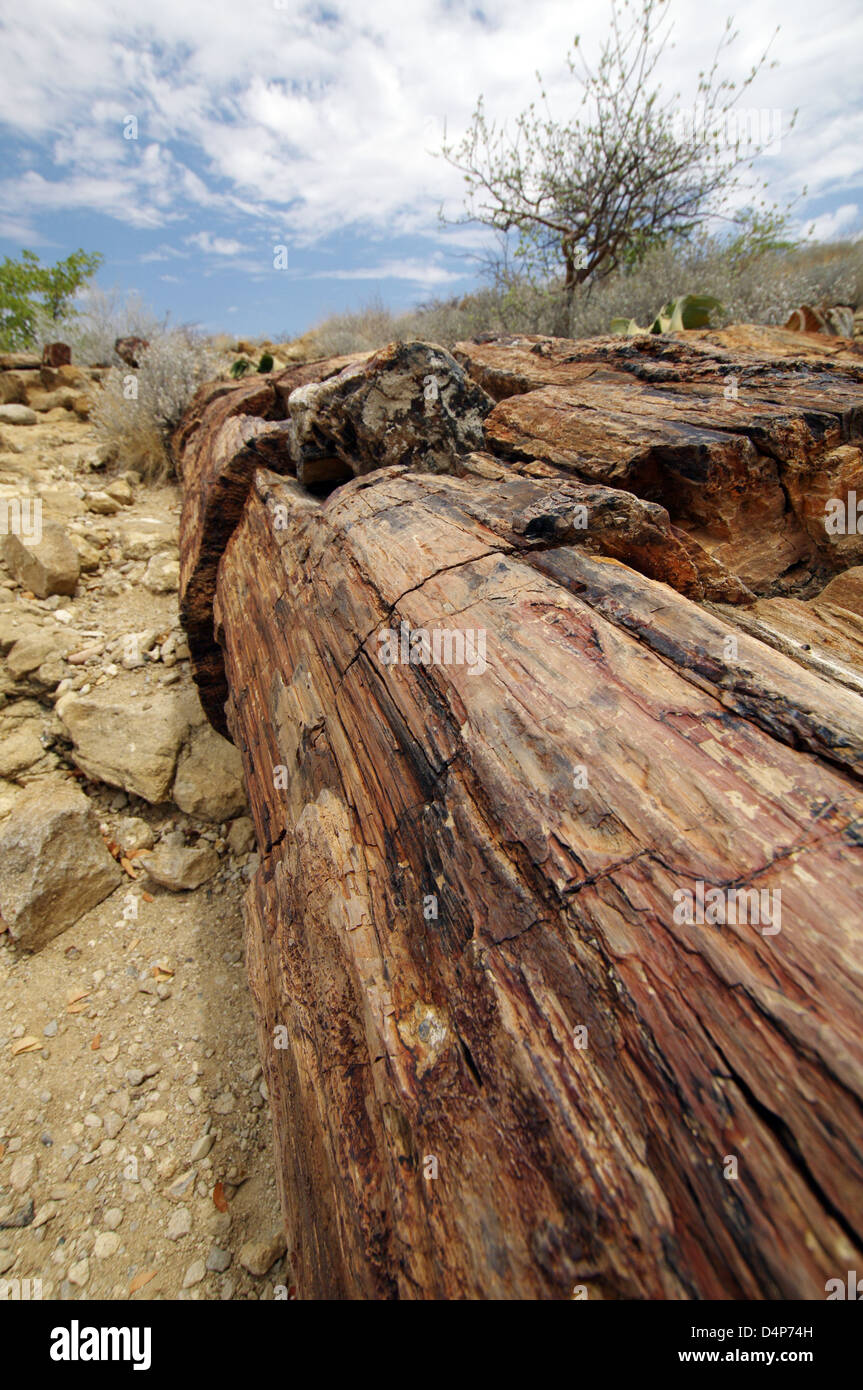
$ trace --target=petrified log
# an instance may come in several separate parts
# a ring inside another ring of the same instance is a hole
[[[522,340],[460,346],[457,363],[432,346],[393,347],[341,372],[317,363],[325,391],[274,379],[201,398],[178,438],[186,489],[181,589],[196,673],[207,712],[240,746],[262,859],[246,901],[247,955],[276,1137],[293,1283],[300,1298],[823,1298],[825,1282],[863,1264],[863,863],[863,714],[859,575],[845,574],[833,548],[805,528],[786,475],[859,445],[863,360],[840,346],[828,360],[779,330],[778,369],[757,329],[754,346],[700,334],[646,342]],[[298,479],[310,442],[359,476],[316,495]],[[726,410],[723,382],[731,374],[751,383]],[[741,517],[782,520],[751,539]],[[801,609],[823,640],[800,642]],[[372,472],[376,431],[384,466]]]

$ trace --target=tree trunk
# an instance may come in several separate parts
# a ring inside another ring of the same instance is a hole
[[[178,437],[186,489],[182,542],[183,609],[205,707],[241,748],[261,859],[246,900],[247,957],[275,1131],[293,1285],[299,1298],[824,1298],[825,1281],[863,1267],[863,866],[863,661],[862,536],[826,537],[811,500],[859,476],[863,359],[846,347],[758,330],[633,342],[528,340],[462,345],[456,361],[436,348],[389,349],[336,375],[335,363],[201,397]],[[730,399],[730,374],[746,384]]]

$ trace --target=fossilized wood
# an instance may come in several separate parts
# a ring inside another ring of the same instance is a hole
[[[286,472],[255,466],[280,424],[228,413],[213,431],[194,487],[236,478],[229,527],[187,492],[183,569],[191,575],[201,642],[228,692],[226,723],[243,756],[262,862],[247,895],[247,954],[276,1137],[293,1281],[301,1298],[567,1298],[582,1284],[591,1298],[823,1298],[825,1281],[863,1263],[863,696],[830,674],[828,657],[863,678],[854,638],[860,587],[850,570],[816,598],[765,598],[746,606],[701,602],[741,582],[736,572],[702,562],[692,538],[628,466],[597,481],[559,458],[489,453],[496,407],[486,422],[485,449],[457,456],[450,475],[385,466],[317,498]],[[781,931],[765,935],[754,924],[688,925],[676,919],[674,892],[697,884],[781,891]],[[383,664],[380,634],[407,628],[484,631],[485,663]],[[815,670],[752,634],[769,624],[799,633],[807,613],[821,637]],[[835,392],[822,380],[823,413],[853,440],[855,382],[843,362]],[[689,436],[708,483],[749,436],[716,428],[716,450]],[[616,402],[662,357],[653,343],[613,376]],[[814,460],[821,445],[807,407],[786,428]],[[692,375],[727,349],[691,334]],[[565,386],[535,386],[516,346],[511,371],[526,383],[518,398]],[[504,344],[475,345],[493,364],[498,391],[506,374]],[[655,428],[680,423],[673,406]]]

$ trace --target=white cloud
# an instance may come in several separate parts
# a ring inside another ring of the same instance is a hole
[[[201,250],[207,253],[222,256],[235,256],[244,249],[243,243],[233,239],[216,237],[206,230],[186,237],[185,242],[196,246]]]
[[[312,272],[304,278],[313,278],[344,280],[369,280],[390,279],[403,280],[424,286],[432,287],[450,283],[463,279],[465,277],[429,261],[405,259],[392,259],[370,267],[336,269]]]
[[[137,228],[157,228],[206,208],[239,233],[245,220],[279,221],[297,247],[350,225],[384,235],[421,233],[438,239],[435,214],[441,201],[455,214],[461,203],[461,177],[432,152],[439,148],[444,121],[457,138],[482,91],[490,115],[512,117],[536,95],[535,69],[543,73],[553,112],[572,114],[578,93],[566,69],[565,52],[577,29],[591,54],[608,26],[608,6],[557,0],[527,7],[522,0],[497,0],[487,20],[468,0],[375,0],[374,6],[336,5],[337,22],[301,0],[249,0],[244,6],[210,0],[149,0],[143,9],[119,0],[77,0],[72,24],[67,0],[40,0],[39,6],[0,27],[4,63],[0,119],[25,139],[38,143],[54,165],[41,163],[0,183],[0,203],[16,220],[69,208],[99,211]],[[814,26],[811,0],[761,0],[738,13],[739,39],[728,57],[729,74],[740,81],[780,22],[774,53],[780,68],[764,72],[744,102],[791,112],[801,97],[800,121],[761,170],[780,197],[808,185],[810,194],[828,196],[862,178],[863,116],[859,108],[859,55],[863,46],[863,12],[857,0],[826,0]],[[691,102],[698,69],[709,63],[723,20],[699,0],[672,0],[677,42],[662,64],[666,89]],[[234,256],[232,239],[201,232],[212,256]],[[138,140],[123,139],[123,121],[130,113],[138,120]]]

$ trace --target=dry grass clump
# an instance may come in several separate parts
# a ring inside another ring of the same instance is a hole
[[[207,341],[187,330],[176,330],[155,336],[141,356],[137,371],[127,366],[111,369],[97,391],[90,417],[100,438],[108,448],[109,458],[123,468],[137,471],[146,481],[155,481],[169,474],[174,467],[167,447],[169,434],[177,424],[199,386],[214,376],[218,366],[217,356]]]

